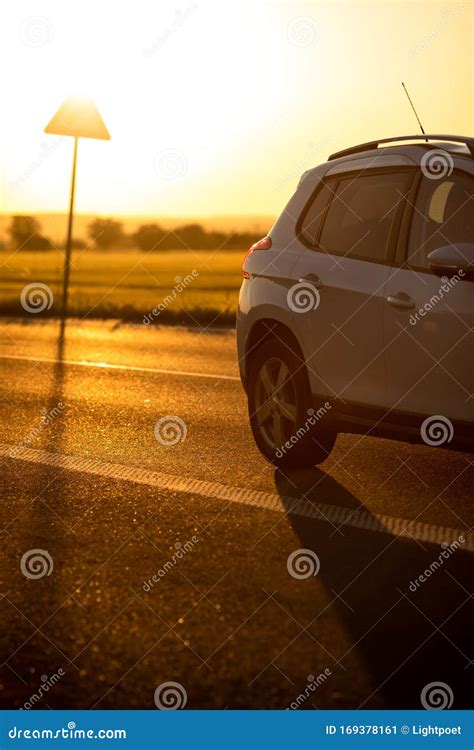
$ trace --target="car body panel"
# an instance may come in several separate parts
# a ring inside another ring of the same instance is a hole
[[[392,268],[385,290],[386,299],[403,293],[415,303],[412,309],[397,308],[384,301],[385,354],[388,377],[388,405],[398,411],[426,415],[440,414],[452,420],[472,421],[474,417],[473,400],[470,396],[473,392],[473,370],[474,352],[472,331],[474,324],[474,285],[472,281],[441,278],[431,273],[415,272],[408,269]]]
[[[308,366],[310,381],[314,393],[317,393],[318,381],[322,380],[325,386],[322,396],[383,406],[387,403],[385,366],[383,352],[383,322],[384,288],[390,271],[389,267],[349,258],[344,258],[303,248],[295,270],[297,277],[303,279],[314,274],[320,278],[322,287],[319,292],[319,303],[317,308],[299,314],[296,323],[303,347],[303,353]],[[318,375],[318,380],[312,375],[315,371]]]

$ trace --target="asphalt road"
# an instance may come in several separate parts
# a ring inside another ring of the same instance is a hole
[[[69,324],[64,349],[58,348],[56,323],[36,321],[26,324],[3,321],[0,325],[2,491],[0,589],[2,608],[0,694],[1,707],[155,708],[155,689],[167,682],[179,683],[172,689],[187,708],[400,708],[421,708],[424,688],[440,681],[446,701],[458,709],[470,706],[473,670],[472,640],[473,458],[470,454],[357,436],[340,435],[332,455],[322,467],[283,475],[265,462],[253,444],[247,420],[245,397],[237,374],[234,332],[194,332],[177,329],[147,329],[108,323]],[[427,687],[424,700],[437,700]]]

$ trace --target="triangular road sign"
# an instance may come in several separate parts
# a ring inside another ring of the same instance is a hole
[[[93,100],[89,98],[70,97],[66,99],[46,127],[45,132],[51,134],[109,140],[111,137]]]

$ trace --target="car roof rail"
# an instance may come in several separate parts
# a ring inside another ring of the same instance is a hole
[[[468,147],[471,158],[474,158],[474,138],[451,135],[416,134],[407,136],[398,136],[391,138],[387,138],[371,141],[348,148],[334,153],[329,156],[328,160],[333,160],[342,157],[360,153],[377,148],[382,144],[405,141],[424,141],[428,144],[429,141],[446,141],[454,143],[460,143]]]

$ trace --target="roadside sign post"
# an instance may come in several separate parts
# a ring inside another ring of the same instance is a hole
[[[63,277],[63,287],[61,307],[62,333],[64,330],[64,323],[67,313],[68,292],[71,262],[73,221],[77,161],[78,141],[79,137],[107,140],[111,137],[93,101],[89,99],[82,99],[71,97],[63,103],[46,127],[45,132],[49,134],[74,136],[73,163],[72,168],[67,235],[64,260]]]
[[[74,139],[73,162],[71,180],[68,225],[64,260],[63,281],[63,287],[61,309],[61,317],[65,319],[67,311],[68,292],[71,260],[72,244],[72,235],[73,219],[75,192],[76,169],[77,161],[78,138],[77,135]]]

